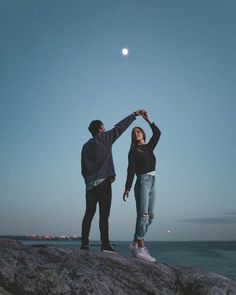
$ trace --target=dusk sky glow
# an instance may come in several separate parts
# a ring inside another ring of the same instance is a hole
[[[157,197],[155,218],[147,236],[147,240],[235,240],[236,234],[236,129],[236,0],[201,0],[197,1],[181,0],[119,0],[47,0],[36,1],[0,0],[0,139],[0,199],[0,235],[80,235],[82,220],[85,208],[85,187],[80,167],[82,145],[90,138],[88,127],[91,120],[98,119],[102,120],[106,129],[110,129],[119,121],[139,108],[145,108],[163,133],[155,151],[157,159]],[[142,118],[138,118],[133,124],[114,144],[113,153],[117,177],[113,185],[113,196],[110,220],[110,240],[132,240],[136,215],[133,189],[126,204],[122,199],[125,182],[131,130],[135,126],[141,126],[150,138],[150,128]],[[91,239],[99,240],[98,213],[91,228]],[[128,48],[128,55],[122,55],[122,48]]]

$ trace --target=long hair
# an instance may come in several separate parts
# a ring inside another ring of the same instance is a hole
[[[135,127],[132,129],[131,136],[131,144],[130,149],[135,148],[133,147],[138,147],[138,143],[137,142],[134,138],[134,131],[135,129],[139,129],[141,132],[143,136],[144,142],[146,141],[146,135],[144,131],[141,127]]]

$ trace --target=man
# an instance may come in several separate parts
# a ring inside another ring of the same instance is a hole
[[[101,247],[101,251],[106,252],[117,253],[112,247],[109,240],[109,227],[108,220],[110,212],[112,195],[111,184],[115,179],[115,175],[116,177],[112,155],[112,145],[117,139],[131,124],[135,120],[136,116],[141,116],[144,112],[144,110],[138,110],[127,117],[118,123],[111,130],[106,131],[101,120],[96,120],[91,122],[88,128],[93,137],[87,141],[82,148],[81,161],[82,174],[84,178],[86,186],[86,209],[82,224],[81,250],[89,250],[89,234],[92,220],[96,211],[96,205],[99,204],[99,219],[100,237],[102,245]]]

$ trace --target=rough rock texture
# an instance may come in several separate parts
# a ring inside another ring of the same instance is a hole
[[[198,271],[188,268],[174,267],[159,263],[151,263],[132,258],[123,257],[119,255],[106,254],[98,252],[90,252],[73,249],[66,249],[51,247],[44,247],[32,248],[24,246],[22,243],[10,240],[0,240],[0,295],[21,295],[26,294],[45,295],[49,294],[62,295],[91,295],[89,294],[100,295],[112,294],[121,295],[156,295],[160,294],[167,295],[227,295],[231,295],[236,294],[236,284],[229,279],[217,274]]]

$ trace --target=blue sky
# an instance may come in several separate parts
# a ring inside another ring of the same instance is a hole
[[[92,0],[42,0],[28,1],[0,0],[0,136],[1,140],[0,153],[1,167],[0,174],[0,234],[80,234],[85,205],[85,188],[80,169],[80,154],[82,146],[90,136],[87,128],[91,120],[100,118],[108,129],[138,108],[145,108],[163,133],[155,152],[157,159],[157,191],[156,218],[147,235],[148,240],[224,240],[235,239],[236,233],[235,170],[236,82],[236,2],[229,0],[171,1],[161,0],[98,1]],[[133,191],[127,203],[122,201],[126,172],[131,129],[135,126],[143,126],[149,138],[151,132],[145,122],[139,118],[114,145],[113,154],[117,176],[113,188],[113,200],[110,221],[111,240],[132,240],[136,215]],[[99,239],[98,218],[96,214],[91,231],[91,239]],[[123,47],[128,47],[130,53],[126,58],[120,54]]]

